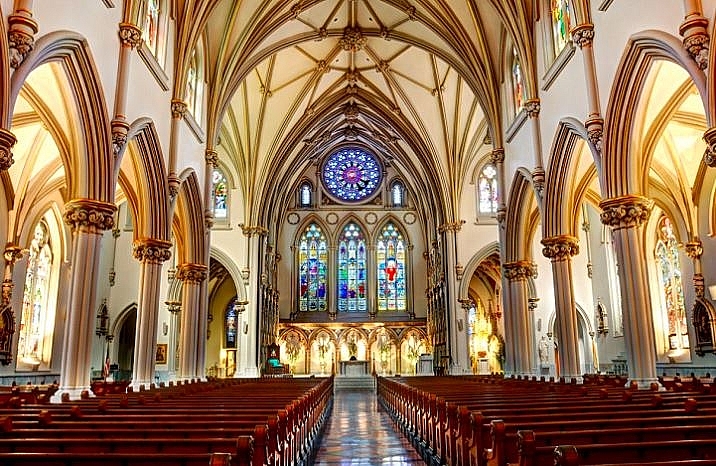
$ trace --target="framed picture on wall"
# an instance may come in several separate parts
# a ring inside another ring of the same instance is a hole
[[[167,344],[157,344],[155,362],[157,364],[167,364]]]

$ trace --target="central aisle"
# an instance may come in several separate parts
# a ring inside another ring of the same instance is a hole
[[[333,412],[316,457],[315,464],[319,466],[334,465],[374,465],[378,466],[419,465],[425,464],[408,441],[394,429],[391,419],[378,405],[375,393],[371,391],[339,391],[335,393]]]

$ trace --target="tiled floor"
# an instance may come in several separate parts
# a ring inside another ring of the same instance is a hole
[[[390,418],[378,405],[375,393],[371,391],[338,391],[335,395],[333,412],[315,460],[316,466],[341,465],[375,465],[388,466],[407,465],[416,466],[425,464],[411,445],[394,427]]]

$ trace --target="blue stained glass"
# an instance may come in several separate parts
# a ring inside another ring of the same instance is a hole
[[[367,310],[366,285],[365,281],[366,259],[366,250],[365,241],[360,227],[354,223],[349,223],[343,230],[338,249],[338,312],[363,312]]]
[[[374,194],[380,185],[382,178],[382,169],[376,158],[371,154],[359,148],[344,148],[330,155],[324,164],[322,176],[325,188],[334,196],[344,201],[353,202],[360,202]]]
[[[393,223],[389,223],[382,229],[377,245],[378,296],[378,311],[403,311],[407,309],[406,290],[406,275],[405,271],[406,265],[405,243],[402,235]]]
[[[327,241],[319,226],[311,224],[305,230],[300,240],[299,247],[299,307],[301,311],[325,311],[327,307],[326,295],[327,261]]]

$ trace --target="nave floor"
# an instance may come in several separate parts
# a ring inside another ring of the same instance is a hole
[[[314,464],[318,466],[354,465],[367,466],[392,466],[405,465],[416,466],[425,464],[407,439],[396,430],[388,414],[379,407],[375,393],[371,391],[339,391],[335,393],[333,412],[329,420]]]

